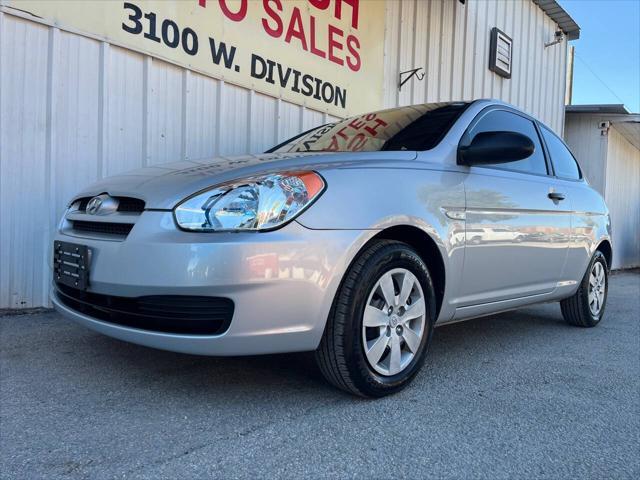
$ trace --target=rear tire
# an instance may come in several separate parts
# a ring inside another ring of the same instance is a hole
[[[593,327],[597,325],[603,317],[605,309],[608,290],[608,268],[606,258],[600,251],[596,251],[591,260],[584,276],[577,291],[573,296],[561,301],[561,310],[564,318],[569,324],[582,327]]]
[[[377,240],[364,250],[355,260],[345,275],[334,300],[320,345],[316,352],[316,360],[325,378],[335,386],[350,393],[365,397],[381,397],[401,390],[413,379],[423,364],[432,335],[435,318],[435,291],[427,266],[417,253],[407,244],[389,240]],[[381,346],[373,353],[372,345],[379,342]]]

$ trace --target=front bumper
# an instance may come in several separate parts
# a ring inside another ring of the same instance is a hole
[[[127,341],[151,347],[186,353],[208,355],[246,355],[315,350],[320,341],[333,299],[345,270],[360,247],[377,232],[349,230],[310,230],[295,222],[273,232],[257,233],[190,233],[176,230],[170,211],[144,211],[126,240],[118,241],[73,236],[59,233],[55,239],[87,245],[92,251],[89,292],[125,297],[135,297],[151,295],[190,295],[224,297],[233,300],[236,307],[229,328],[221,335],[188,335],[137,329],[106,322],[72,309],[62,303],[54,287],[50,298],[55,308],[65,316],[98,332]]]

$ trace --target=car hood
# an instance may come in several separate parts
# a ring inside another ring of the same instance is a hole
[[[416,152],[401,152],[322,153],[268,154],[222,157],[207,160],[185,161],[142,168],[102,179],[77,194],[74,198],[87,197],[107,193],[112,196],[125,196],[139,198],[145,201],[146,209],[170,209],[187,197],[201,190],[229,181],[249,176],[286,170],[302,170],[309,169],[320,170],[324,168],[347,167],[366,162],[373,166],[391,162],[396,163],[416,159]]]

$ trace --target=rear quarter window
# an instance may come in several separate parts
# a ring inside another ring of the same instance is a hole
[[[582,178],[578,164],[573,156],[562,140],[558,137],[546,127],[542,126],[541,131],[551,158],[556,176],[568,179],[577,180]]]

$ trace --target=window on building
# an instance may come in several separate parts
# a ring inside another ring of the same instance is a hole
[[[575,159],[562,140],[558,138],[555,134],[545,127],[542,127],[542,133],[550,154],[551,159],[555,172],[556,176],[571,179],[581,179],[581,174],[579,168]]]
[[[472,139],[477,133],[505,131],[520,133],[530,138],[534,145],[534,151],[532,155],[524,159],[506,163],[489,164],[483,165],[513,171],[545,175],[548,173],[544,156],[539,137],[536,129],[534,123],[530,120],[520,115],[508,111],[500,110],[494,110],[487,113],[470,131]]]

